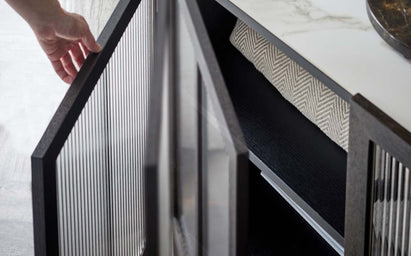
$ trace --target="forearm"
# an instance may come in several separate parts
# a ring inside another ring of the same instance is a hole
[[[34,30],[42,29],[42,27],[51,25],[53,24],[49,24],[64,12],[57,0],[6,0],[7,3],[25,20],[32,28]]]

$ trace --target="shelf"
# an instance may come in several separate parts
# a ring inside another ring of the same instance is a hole
[[[252,164],[250,164],[250,212],[249,217],[250,229],[249,236],[248,255],[252,256],[271,255],[307,255],[330,256],[338,255],[284,200],[273,189],[259,174],[258,169]]]
[[[409,115],[411,88],[411,62],[398,53],[387,44],[382,39],[373,28],[367,16],[366,1],[350,0],[345,1],[327,0],[314,1],[308,0],[289,1],[277,0],[216,0],[222,5],[287,54],[324,83],[345,99],[349,93],[350,95],[361,94],[409,131],[411,131],[411,119]]]
[[[296,108],[286,101],[272,85],[239,53],[233,48],[230,55],[230,49],[226,49],[221,65],[232,100],[246,139],[249,149],[260,159],[310,206],[343,236],[344,227],[346,166],[346,152],[334,143],[313,124],[300,113]]]
[[[216,2],[200,1],[203,16],[222,72],[247,143],[252,156],[254,155],[267,167],[265,171],[276,175],[296,196],[292,196],[316,223],[310,222],[304,216],[307,225],[311,225],[316,232],[320,236],[331,245],[338,243],[338,246],[333,246],[336,252],[342,253],[343,249],[345,202],[346,163],[347,157],[346,152],[329,139],[321,130],[304,117],[296,108],[286,101],[262,74],[234,48],[229,41],[229,37],[237,19]],[[333,239],[326,239],[315,226],[328,230]],[[303,215],[301,211],[296,211],[295,214]],[[296,202],[287,201],[291,205]]]

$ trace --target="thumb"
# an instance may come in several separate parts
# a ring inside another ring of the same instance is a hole
[[[101,51],[102,49],[102,47],[96,41],[93,35],[92,34],[88,28],[85,34],[81,39],[81,40],[83,44],[90,52],[94,52],[97,53]]]

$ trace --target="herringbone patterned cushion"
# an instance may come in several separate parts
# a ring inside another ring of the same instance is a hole
[[[292,104],[306,117],[317,126],[331,139],[347,151],[348,147],[349,115],[349,104],[291,59],[248,26],[238,19],[230,38],[231,43],[267,78],[282,95],[286,99]]]

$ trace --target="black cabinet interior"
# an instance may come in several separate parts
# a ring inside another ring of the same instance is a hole
[[[199,0],[200,7],[218,60],[249,149],[259,158],[333,227],[342,235],[344,234],[346,165],[347,153],[333,142],[317,127],[301,114],[296,108],[286,101],[262,74],[231,45],[229,38],[237,18],[213,0]]]
[[[345,210],[346,152],[340,148],[320,131],[320,129],[299,113],[297,109],[285,100],[267,80],[253,68],[252,64],[239,54],[235,54],[230,60],[230,64],[223,65],[222,69],[234,69],[229,72],[222,72],[228,74],[226,78],[232,100],[247,142],[249,149],[258,157],[331,225],[343,236]],[[249,68],[241,71],[241,67],[249,66]]]
[[[311,226],[302,219],[296,211],[261,177],[260,172],[251,162],[249,165],[250,185],[249,235],[248,255],[253,256],[285,255],[289,256],[298,255],[306,255],[329,256],[338,255],[311,227]]]

